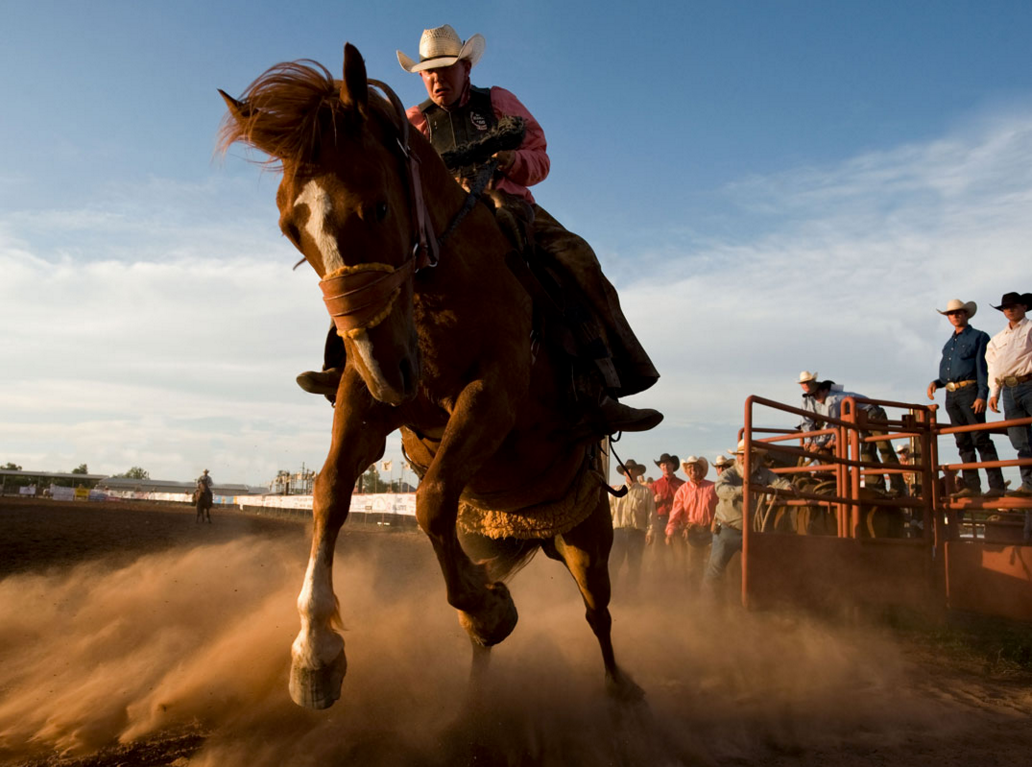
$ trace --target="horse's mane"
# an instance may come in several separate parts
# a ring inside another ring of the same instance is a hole
[[[218,136],[218,150],[224,153],[233,143],[240,141],[261,150],[270,157],[262,163],[281,171],[285,164],[296,165],[316,160],[324,131],[346,131],[358,125],[362,118],[355,109],[343,103],[340,97],[341,81],[335,80],[324,66],[314,61],[305,59],[273,66],[247,87],[241,99],[239,115],[228,114],[222,121]],[[383,114],[387,103],[379,98],[370,98],[369,105]]]

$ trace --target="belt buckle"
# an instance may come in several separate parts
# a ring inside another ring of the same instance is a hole
[[[1012,375],[1008,375],[1002,379],[1004,384],[1009,387],[1014,387],[1019,383],[1017,376]]]
[[[958,388],[957,387],[956,383],[952,382],[947,382],[946,386],[947,390],[951,392],[956,390]]]

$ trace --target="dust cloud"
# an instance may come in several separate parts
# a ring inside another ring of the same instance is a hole
[[[90,562],[43,575],[17,574],[0,581],[0,762],[7,764],[56,753],[72,758],[115,744],[159,738],[172,733],[197,733],[200,746],[189,758],[174,762],[192,766],[533,764],[537,765],[708,764],[832,747],[842,742],[900,743],[910,731],[949,729],[956,711],[918,696],[909,683],[912,670],[900,650],[877,631],[831,625],[793,616],[708,610],[651,584],[640,601],[614,602],[614,637],[620,665],[648,692],[644,704],[616,705],[604,696],[600,655],[574,584],[561,566],[540,556],[510,583],[521,617],[514,635],[493,651],[490,678],[474,699],[468,687],[470,645],[447,601],[429,544],[415,532],[378,535],[352,552],[346,539],[339,547],[335,575],[349,663],[340,702],[325,712],[298,709],[288,698],[289,648],[299,626],[294,604],[304,570],[296,544],[256,537],[144,556],[127,566]]]

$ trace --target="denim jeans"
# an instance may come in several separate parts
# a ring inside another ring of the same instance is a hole
[[[873,463],[895,463],[899,461],[897,456],[888,440],[880,440],[876,442],[862,442],[860,446],[861,460]],[[864,481],[865,486],[881,490],[885,490],[885,475],[877,474],[867,474]],[[906,495],[906,486],[901,473],[889,474],[891,488],[901,496]],[[874,405],[868,411],[869,422],[886,421],[888,416],[881,406]],[[874,428],[869,431],[861,432],[861,437],[885,435],[886,430]]]
[[[949,416],[951,424],[955,426],[982,424],[986,423],[986,412],[976,413],[971,409],[977,397],[977,385],[972,384],[951,392],[947,391],[945,401],[945,408]],[[999,460],[997,451],[988,431],[958,433],[954,435],[956,444],[962,463],[977,463],[976,448],[982,462],[995,461]],[[990,488],[1001,491],[1005,489],[1003,474],[1001,468],[987,468],[986,472]],[[964,485],[976,493],[980,493],[980,484],[977,470],[967,469],[963,471]]]
[[[716,587],[717,582],[721,580],[729,562],[735,554],[742,551],[742,543],[743,533],[738,530],[722,525],[719,532],[713,535],[709,559],[704,577],[704,588],[712,592]]]
[[[1028,381],[1012,387],[1004,386],[1002,390],[1002,399],[1005,419],[1008,420],[1032,416],[1032,381]],[[1032,428],[1028,425],[1008,427],[1008,435],[1012,445],[1021,459],[1032,459]],[[1020,466],[1020,472],[1023,488],[1032,490],[1032,466]]]
[[[627,568],[624,583],[628,592],[633,595],[638,588],[641,572],[642,558],[646,544],[646,532],[635,528],[626,527],[614,529],[613,543],[609,559],[610,579],[615,582],[617,578],[622,565],[626,560]]]

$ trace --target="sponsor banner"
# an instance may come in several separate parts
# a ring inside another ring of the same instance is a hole
[[[59,500],[74,500],[75,494],[74,488],[62,486],[50,485],[50,492],[52,499]]]
[[[388,493],[384,494],[352,494],[349,512],[356,513],[374,514],[378,513],[415,516],[415,493]],[[242,509],[249,507],[280,508],[285,509],[312,509],[312,495],[267,495],[265,496],[236,496],[235,502]]]
[[[385,513],[411,516],[415,516],[415,493],[389,493],[387,494],[353,494],[351,500],[350,511],[354,513]]]
[[[36,485],[30,485],[26,486],[19,487],[19,495],[34,496],[36,495],[37,487]]]
[[[74,489],[74,500],[88,500],[90,491],[88,488],[80,486]]]

